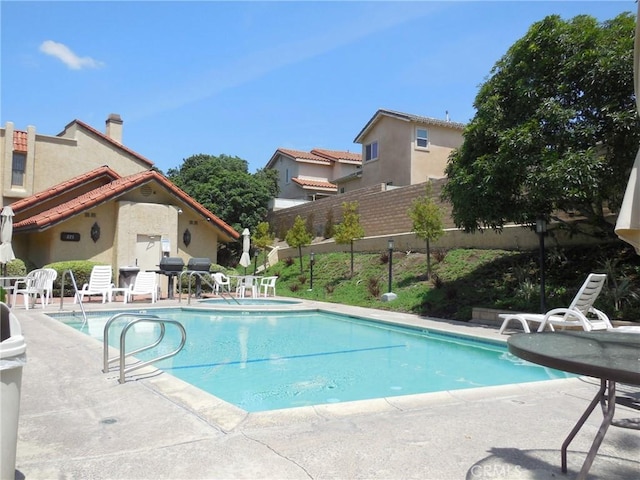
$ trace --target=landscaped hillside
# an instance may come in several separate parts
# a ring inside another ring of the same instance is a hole
[[[538,252],[514,252],[498,250],[475,250],[459,249],[432,253],[433,277],[426,280],[426,257],[424,253],[394,251],[392,266],[393,271],[392,290],[399,297],[391,302],[382,302],[379,297],[388,290],[389,261],[387,252],[376,254],[356,254],[354,261],[354,276],[350,276],[350,257],[348,253],[334,253],[316,256],[313,271],[313,289],[309,291],[311,282],[308,256],[303,257],[303,272],[298,257],[283,261],[268,269],[267,274],[279,276],[277,290],[278,295],[303,298],[422,314],[446,319],[471,320],[472,307],[483,307],[536,312],[540,310],[539,263]],[[619,241],[609,246],[585,247],[565,249],[548,249],[546,257],[546,304],[548,308],[568,305],[589,272],[608,273],[608,283],[595,305],[613,318],[640,322],[640,256]]]

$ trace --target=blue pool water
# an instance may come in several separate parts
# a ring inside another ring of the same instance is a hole
[[[571,375],[527,363],[509,354],[504,344],[430,331],[413,330],[316,310],[297,312],[235,312],[188,309],[165,309],[153,312],[164,318],[179,320],[187,330],[187,343],[178,356],[153,364],[163,370],[249,412],[404,395],[563,378]],[[139,324],[127,335],[127,351],[150,344],[157,338],[159,326],[150,324]],[[81,319],[56,318],[101,340],[103,327],[108,317],[90,315],[87,325],[82,326]],[[167,336],[172,338],[160,346],[161,352],[171,351],[179,341],[178,330],[167,327]],[[110,343],[117,347],[120,332],[127,320],[115,322],[110,331]],[[151,357],[147,354],[139,354],[143,360]]]
[[[199,303],[216,306],[219,305],[232,306],[243,305],[252,306],[283,305],[300,304],[301,302],[297,300],[286,300],[263,298],[234,298],[232,299],[220,298],[200,300]]]

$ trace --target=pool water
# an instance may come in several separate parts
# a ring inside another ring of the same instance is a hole
[[[239,298],[233,297],[233,299],[221,298],[200,300],[198,303],[219,306],[217,305],[234,306],[243,305],[252,306],[256,305],[259,306],[276,305],[274,306],[283,305],[300,304],[301,302],[297,300],[286,300],[263,298]]]
[[[531,364],[508,353],[505,344],[435,332],[398,327],[317,310],[294,312],[232,312],[174,309],[160,312],[160,317],[180,320],[187,332],[187,344],[177,356],[154,364],[158,368],[247,411],[252,412],[367,399],[563,378],[571,375]],[[158,325],[139,323],[127,337],[127,351],[153,343],[159,332]],[[103,327],[108,317],[90,316],[86,326],[80,320],[61,319],[68,324],[101,340]],[[167,327],[166,337],[171,339],[159,345],[160,352],[139,354],[138,358],[145,359],[173,350],[180,340],[178,330]],[[123,320],[114,323],[110,332],[110,343],[117,348],[121,329],[127,323]]]

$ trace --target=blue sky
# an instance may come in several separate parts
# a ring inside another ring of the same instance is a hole
[[[78,119],[103,132],[108,114],[117,112],[123,118],[123,144],[151,160],[165,173],[194,154],[231,155],[248,160],[251,174],[265,165],[278,147],[310,151],[314,147],[361,152],[354,138],[379,108],[444,119],[447,110],[452,121],[467,122],[474,116],[473,102],[480,84],[487,78],[493,65],[534,23],[553,13],[568,19],[584,13],[605,21],[624,11],[636,12],[635,0],[573,1],[493,1],[326,2],[175,1],[41,2],[1,0],[0,5],[1,36],[0,123],[13,122],[18,130],[33,124],[39,134],[57,135],[71,120]]]

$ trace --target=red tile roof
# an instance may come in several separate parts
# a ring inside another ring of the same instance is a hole
[[[354,153],[347,151],[343,151],[322,149],[314,148],[311,153],[319,156],[327,158],[333,161],[344,161],[351,162],[362,163],[362,157],[360,153]]]
[[[11,205],[14,212],[19,212],[35,205],[54,198],[79,186],[96,180],[103,176],[106,181],[110,182],[121,177],[117,172],[107,166],[101,166],[86,173],[78,176],[31,196],[24,198],[13,203]]]
[[[82,212],[111,200],[135,188],[152,181],[156,181],[170,192],[206,218],[210,219],[213,224],[233,239],[238,239],[241,235],[230,226],[204,207],[158,172],[149,170],[129,176],[118,178],[107,184],[91,191],[74,199],[61,204],[14,224],[15,233],[46,229]]]
[[[334,184],[327,181],[320,181],[304,179],[300,179],[295,176],[292,181],[304,187],[319,188],[326,189],[337,190],[337,186]]]
[[[106,141],[110,143],[114,146],[124,151],[150,166],[155,165],[152,161],[146,158],[113,139],[106,135],[95,129],[89,125],[81,121],[76,119],[71,122],[65,126],[64,131],[57,135],[62,136],[64,132],[74,123],[86,130]]]
[[[288,149],[279,148],[276,152],[280,152],[297,160],[305,160],[312,161],[317,163],[330,164],[331,162],[329,159],[316,155],[312,153],[303,151]]]
[[[17,152],[26,153],[27,151],[27,132],[23,131],[19,131],[15,130],[13,134],[13,151]]]

